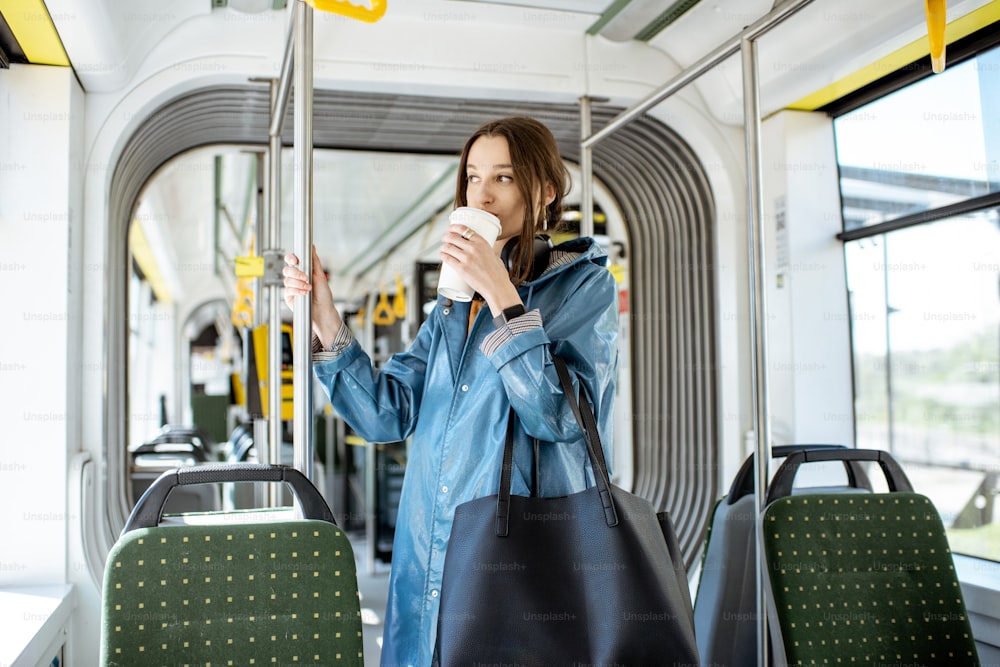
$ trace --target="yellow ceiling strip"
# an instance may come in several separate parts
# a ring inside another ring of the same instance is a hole
[[[807,96],[788,106],[789,109],[811,111],[821,107],[861,88],[929,54],[929,44],[926,34],[919,39],[827,86]],[[1000,0],[996,0],[949,23],[946,29],[946,40],[949,44],[971,34],[984,27],[1000,21]]]
[[[143,229],[140,220],[136,217],[131,226],[129,240],[130,249],[133,256],[151,287],[158,301],[162,303],[171,303],[173,298],[165,282]]]
[[[70,66],[69,60],[43,0],[0,0],[0,11],[29,62],[33,64],[64,66]]]

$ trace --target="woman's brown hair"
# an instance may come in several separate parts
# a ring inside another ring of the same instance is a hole
[[[457,206],[467,206],[467,166],[469,150],[479,137],[501,137],[506,138],[517,185],[524,201],[524,224],[518,239],[517,256],[513,258],[510,271],[511,279],[516,286],[532,275],[534,236],[547,229],[555,229],[561,222],[563,200],[570,190],[570,175],[561,158],[555,138],[545,125],[529,117],[515,116],[490,121],[484,124],[472,134],[466,143],[461,154],[455,200]],[[536,203],[542,195],[545,184],[551,184],[555,193],[554,200],[542,209],[536,209]]]

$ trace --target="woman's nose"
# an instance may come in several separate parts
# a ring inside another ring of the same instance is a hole
[[[491,188],[486,184],[480,184],[475,188],[470,190],[467,195],[471,207],[483,209],[487,205],[493,202],[493,196]]]

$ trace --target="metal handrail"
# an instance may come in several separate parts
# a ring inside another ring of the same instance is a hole
[[[747,166],[747,238],[749,302],[753,318],[750,329],[751,365],[751,396],[754,415],[755,458],[754,493],[756,521],[760,521],[764,511],[770,454],[770,416],[767,364],[766,292],[763,277],[766,267],[762,205],[759,85],[757,73],[756,40],[809,4],[814,0],[789,0],[768,13],[681,72],[671,80],[611,120],[605,127],[581,140],[581,155],[587,157],[592,146],[683,88],[736,53],[740,51],[743,76],[745,142]],[[768,664],[766,608],[762,551],[759,547],[756,552],[758,664]],[[588,159],[581,163],[582,179],[585,185],[592,180],[592,166]],[[589,110],[581,107],[581,117],[589,116]]]
[[[277,81],[277,86],[271,99],[271,120],[269,135],[280,137],[283,128],[285,112],[290,94],[292,82],[292,70],[294,62],[294,49],[295,23],[293,20],[289,26],[279,77]]]
[[[605,138],[624,125],[634,120],[644,113],[738,52],[744,39],[755,40],[812,2],[814,0],[792,0],[777,7],[700,59],[662,86],[611,120],[605,127],[583,140],[582,146],[591,146]]]
[[[313,9],[302,0],[296,0],[286,42],[279,79],[271,81],[270,100],[268,195],[268,248],[274,251],[280,242],[280,193],[283,120],[293,86],[297,92],[293,101],[293,150],[295,159],[293,205],[293,250],[300,260],[299,266],[307,275],[311,275],[312,256],[313,136],[312,108],[313,98]],[[293,465],[309,479],[313,479],[312,418],[313,393],[311,347],[311,298],[296,299],[293,314]],[[282,437],[281,356],[281,301],[277,286],[269,286],[268,352],[269,402],[268,446],[260,448],[269,464],[279,463]],[[269,505],[277,504],[277,489],[271,488],[268,494]]]
[[[293,216],[294,234],[293,250],[299,258],[299,266],[308,276],[312,276],[313,185],[313,9],[302,0],[296,0],[294,19],[294,67],[295,79],[293,148],[296,165],[294,172]],[[313,392],[311,346],[312,298],[296,299],[293,314],[293,366],[294,396],[293,438],[294,454],[293,465],[312,481],[313,477],[312,437],[313,433]]]

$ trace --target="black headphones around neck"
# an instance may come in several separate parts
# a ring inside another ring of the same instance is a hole
[[[545,270],[548,266],[551,247],[551,240],[546,234],[536,234],[533,240],[533,258],[531,275],[527,278],[528,282],[536,280]],[[514,263],[518,255],[517,251],[520,240],[520,236],[513,238],[505,244],[501,251],[501,259],[509,272],[515,270]]]

